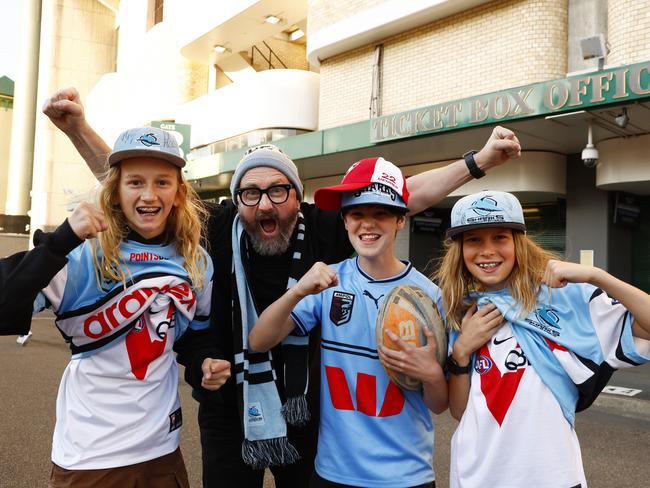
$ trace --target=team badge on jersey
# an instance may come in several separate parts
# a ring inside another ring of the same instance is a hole
[[[333,292],[329,315],[330,319],[334,325],[339,326],[349,322],[351,318],[355,298],[354,294],[337,291]]]
[[[493,362],[488,356],[484,355],[480,355],[476,358],[474,368],[478,374],[482,375],[488,372],[492,368]]]

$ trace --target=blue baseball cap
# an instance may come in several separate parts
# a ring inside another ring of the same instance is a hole
[[[109,165],[111,167],[126,159],[138,157],[150,157],[164,160],[180,168],[184,167],[186,163],[185,159],[181,156],[181,152],[175,137],[170,133],[161,129],[153,127],[140,127],[126,130],[120,134],[108,159]]]
[[[522,207],[518,199],[510,193],[499,191],[483,191],[460,198],[451,210],[451,226],[446,232],[446,237],[452,238],[468,230],[489,227],[504,227],[522,231],[526,230]]]

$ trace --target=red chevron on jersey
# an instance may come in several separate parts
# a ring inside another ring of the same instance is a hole
[[[501,426],[504,419],[508,411],[516,393],[525,368],[518,368],[516,371],[503,374],[496,365],[490,354],[487,343],[480,348],[476,361],[475,366],[476,371],[480,374],[481,384],[481,390],[485,398],[488,408],[497,422]]]
[[[357,373],[356,394],[356,410],[353,404],[349,386],[343,370],[337,367],[325,366],[325,370],[331,401],[336,410],[355,410],[372,417],[386,417],[396,415],[402,412],[405,400],[403,392],[390,381],[388,384],[380,411],[377,414],[377,405],[376,376],[363,373]]]
[[[152,324],[151,320],[147,320],[147,313],[143,314],[138,321],[137,325],[127,334],[125,339],[127,351],[132,371],[135,377],[140,380],[144,380],[146,376],[149,364],[162,355],[167,341],[167,330],[171,325],[175,308],[172,301],[169,306],[164,320],[157,324]],[[149,329],[153,329],[155,335],[152,341]]]

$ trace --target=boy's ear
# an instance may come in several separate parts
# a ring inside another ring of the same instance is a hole
[[[397,216],[397,230],[399,231],[403,229],[405,227],[406,217],[405,215],[401,215]]]
[[[185,182],[180,182],[178,188],[173,205],[174,207],[178,207],[181,203],[187,196],[187,188]]]

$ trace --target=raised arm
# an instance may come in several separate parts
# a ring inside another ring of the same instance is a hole
[[[86,238],[93,237],[106,228],[102,211],[89,204],[81,203],[64,223],[51,233],[36,232],[34,236],[34,249],[0,260],[0,335],[24,334],[29,331],[34,302],[38,294],[67,263],[66,255]]]
[[[628,283],[616,278],[600,268],[555,260],[549,260],[543,281],[550,287],[562,287],[569,283],[589,283],[602,289],[611,297],[621,302],[634,317],[632,332],[635,337],[650,340],[650,295]]]
[[[295,325],[290,315],[295,306],[307,295],[316,294],[338,283],[336,272],[322,262],[317,262],[312,267],[299,281],[277,300],[263,311],[249,335],[249,346],[251,350],[261,352],[269,350],[284,339],[294,329]]]
[[[56,127],[66,134],[95,176],[100,179],[106,170],[106,161],[111,149],[99,135],[88,125],[78,91],[74,88],[70,87],[58,91],[45,101],[42,109]]]
[[[407,187],[410,194],[409,201],[409,213],[414,214],[434,205],[443,199],[450,193],[472,179],[464,159],[462,159],[443,167],[430,170],[407,178]],[[473,156],[479,168],[485,172],[504,163],[510,159],[515,159],[521,157],[521,148],[518,140],[513,131],[497,125],[493,130],[491,135],[483,148]]]

